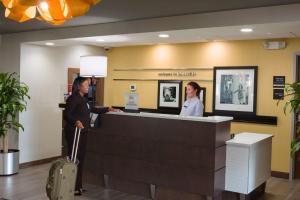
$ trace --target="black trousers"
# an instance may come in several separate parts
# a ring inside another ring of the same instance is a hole
[[[77,156],[77,160],[79,161],[77,173],[76,184],[75,190],[79,191],[82,187],[82,180],[84,163],[86,151],[87,135],[88,135],[86,130],[82,130],[80,135],[80,139],[78,147]],[[68,153],[68,156],[71,158],[73,144],[75,132],[75,126],[74,128],[67,127],[65,128],[66,132],[66,137]]]

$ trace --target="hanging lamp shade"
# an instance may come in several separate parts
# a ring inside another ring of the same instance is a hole
[[[61,25],[66,21],[70,19],[84,15],[85,13],[89,11],[90,7],[95,5],[102,0],[2,0],[2,3],[6,9],[5,12],[5,17],[14,20],[18,22],[23,22],[35,18],[49,23],[55,25]]]
[[[39,0],[14,0],[17,2],[21,5],[26,6],[34,6],[38,4],[39,2]]]
[[[85,77],[107,77],[107,57],[105,56],[83,56],[81,57],[80,58],[80,76]]]
[[[35,18],[36,14],[36,10],[35,7],[31,6],[25,6],[19,5],[5,10],[5,17],[16,21],[23,22],[27,21],[31,19]]]
[[[76,17],[84,15],[85,13],[89,11],[90,7],[91,4],[89,2],[88,4],[86,0],[66,0],[68,3],[72,17]]]
[[[67,1],[60,1],[46,0],[39,4],[38,4],[37,8],[40,15],[38,18],[38,19],[48,21],[46,22],[50,23],[54,25],[58,25],[63,24],[66,20],[71,18],[72,17],[70,11],[69,13],[69,8],[66,2]]]

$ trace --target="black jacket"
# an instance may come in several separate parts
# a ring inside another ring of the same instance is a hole
[[[65,125],[69,128],[74,128],[75,126],[76,121],[80,121],[83,125],[86,130],[91,127],[90,126],[90,112],[94,113],[101,114],[108,112],[108,108],[106,107],[96,108],[89,106],[88,101],[86,97],[82,97],[79,93],[74,93],[67,99],[66,106],[64,113],[64,118],[67,124]]]

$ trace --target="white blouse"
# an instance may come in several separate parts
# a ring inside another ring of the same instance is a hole
[[[190,99],[189,99],[183,104],[182,109],[180,115],[181,116],[195,116],[202,117],[203,115],[203,109],[204,107],[202,102],[198,97],[194,97]]]

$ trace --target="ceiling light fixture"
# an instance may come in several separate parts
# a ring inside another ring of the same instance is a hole
[[[168,38],[171,37],[167,34],[159,34],[159,37],[162,38]]]
[[[95,41],[100,42],[105,42],[105,40],[103,39],[98,39]]]
[[[240,30],[240,31],[246,33],[253,32],[253,29],[251,28],[243,28],[241,29]]]
[[[45,45],[50,46],[54,46],[55,44],[51,42],[46,42]]]
[[[18,22],[24,22],[36,18],[40,20],[45,21],[53,25],[61,25],[66,21],[75,17],[81,16],[85,14],[90,8],[90,7],[95,5],[102,0],[41,0],[2,0],[2,3],[6,9],[5,12],[5,17]],[[39,15],[37,17],[37,11]]]

